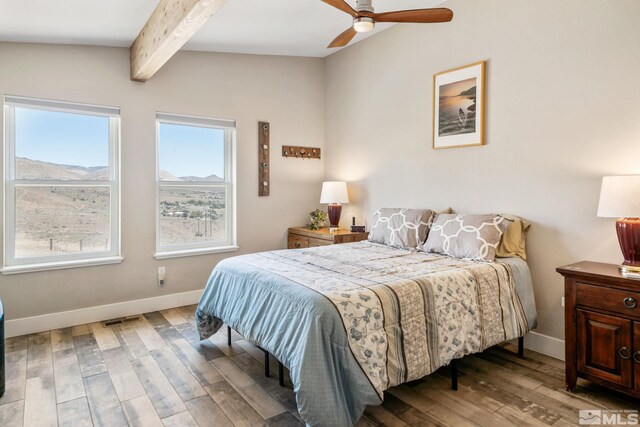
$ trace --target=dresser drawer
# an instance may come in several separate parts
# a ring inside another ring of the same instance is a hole
[[[311,247],[323,246],[328,245],[332,245],[334,241],[319,239],[310,237],[309,239],[308,237],[308,246]]]
[[[576,303],[581,306],[589,307],[606,310],[628,316],[633,316],[640,317],[640,293],[629,291],[609,288],[578,283],[576,287]]]
[[[288,249],[308,248],[309,246],[309,240],[311,240],[307,237],[301,236],[290,234],[288,236]]]

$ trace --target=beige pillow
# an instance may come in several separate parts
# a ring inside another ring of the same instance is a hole
[[[414,249],[421,245],[425,241],[434,215],[433,211],[426,209],[416,209],[384,208],[374,213],[374,218],[375,222],[370,231],[368,239],[370,241],[407,249]]]
[[[527,233],[531,224],[516,216],[508,215],[502,215],[508,221],[508,226],[500,241],[496,251],[496,257],[500,257],[502,258],[519,256],[524,260],[526,260],[526,255],[525,246]]]
[[[435,252],[459,258],[468,259],[490,261],[494,260],[497,246],[504,231],[508,224],[506,220],[501,216],[493,214],[472,215],[468,214],[443,214],[437,216],[432,225],[426,242],[423,246],[424,252]]]

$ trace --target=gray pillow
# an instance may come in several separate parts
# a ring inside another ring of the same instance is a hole
[[[375,223],[371,229],[368,237],[369,241],[380,243],[396,247],[408,249],[414,249],[419,247],[426,239],[434,214],[433,210],[425,209],[414,209],[384,208],[374,213],[374,217]]]
[[[494,261],[497,246],[503,233],[509,224],[502,216],[494,214],[473,215],[467,214],[442,214],[437,216],[432,225],[426,242],[422,248],[425,252],[434,252],[459,258],[477,260]]]

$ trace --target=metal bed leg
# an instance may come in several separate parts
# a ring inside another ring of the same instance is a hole
[[[229,326],[227,326],[228,338],[228,345],[231,346],[232,344],[231,336],[232,332],[231,327]]]
[[[524,358],[524,337],[519,337],[518,340],[518,356],[522,358],[523,356]]]
[[[453,359],[450,364],[451,372],[451,389],[455,391],[459,390],[458,389],[458,363],[457,359]]]
[[[284,387],[284,368],[282,363],[280,362],[278,362],[278,369],[279,385],[282,387]]]
[[[265,377],[270,377],[270,371],[269,358],[269,354],[267,350],[262,349],[264,353],[264,373]]]

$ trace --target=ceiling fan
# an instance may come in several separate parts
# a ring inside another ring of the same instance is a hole
[[[420,9],[395,11],[380,13],[375,13],[370,0],[357,0],[357,10],[355,10],[343,0],[321,0],[324,2],[352,16],[353,18],[353,25],[348,29],[336,37],[328,46],[328,48],[342,47],[348,44],[358,32],[368,32],[373,30],[376,22],[411,23],[428,23],[447,22],[451,21],[453,17],[453,12],[449,9],[443,8]]]

